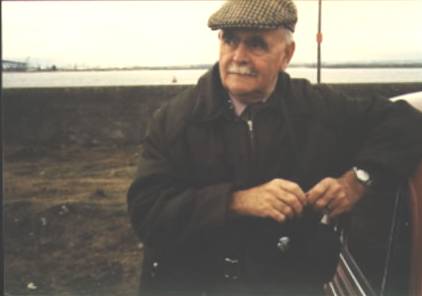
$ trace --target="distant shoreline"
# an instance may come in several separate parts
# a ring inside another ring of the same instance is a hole
[[[53,69],[49,68],[45,69],[24,69],[20,70],[12,69],[3,69],[3,72],[9,73],[12,72],[25,72],[29,73],[48,72],[76,72],[99,71],[118,71],[155,70],[206,70],[212,67],[212,64],[203,64],[199,65],[166,66],[146,66],[124,67],[95,68],[72,69],[70,68],[59,68]],[[422,62],[418,62],[414,63],[340,63],[332,64],[328,63],[322,64],[322,69],[354,69],[358,68],[362,69],[381,68],[422,68]],[[317,68],[317,65],[312,63],[299,63],[289,65],[289,68]]]

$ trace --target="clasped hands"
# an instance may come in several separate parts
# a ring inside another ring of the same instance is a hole
[[[305,193],[298,184],[284,179],[274,179],[264,184],[251,188],[234,192],[230,208],[232,212],[242,215],[248,215],[266,218],[270,218],[280,223],[284,222],[286,219],[300,216],[305,206],[309,205],[316,210],[328,215],[329,218],[333,218],[350,210],[356,202],[362,198],[366,189],[362,184],[357,181],[352,171],[349,171],[339,178],[325,178],[312,187],[309,191]]]

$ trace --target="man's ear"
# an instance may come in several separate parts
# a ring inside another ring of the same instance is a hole
[[[288,45],[286,46],[285,51],[281,65],[280,70],[284,71],[286,69],[290,62],[292,58],[295,51],[295,42],[293,41]]]

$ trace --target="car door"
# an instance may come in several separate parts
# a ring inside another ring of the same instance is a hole
[[[340,224],[342,248],[336,274],[331,281],[325,286],[327,295],[422,295],[422,162],[416,172],[410,179],[384,189],[380,192],[366,196]],[[404,99],[418,109],[422,111],[422,92],[392,98],[392,100]]]

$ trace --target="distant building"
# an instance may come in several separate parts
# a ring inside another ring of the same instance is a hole
[[[20,62],[8,60],[2,60],[2,70],[5,71],[27,71],[28,69],[28,63],[24,62]]]

